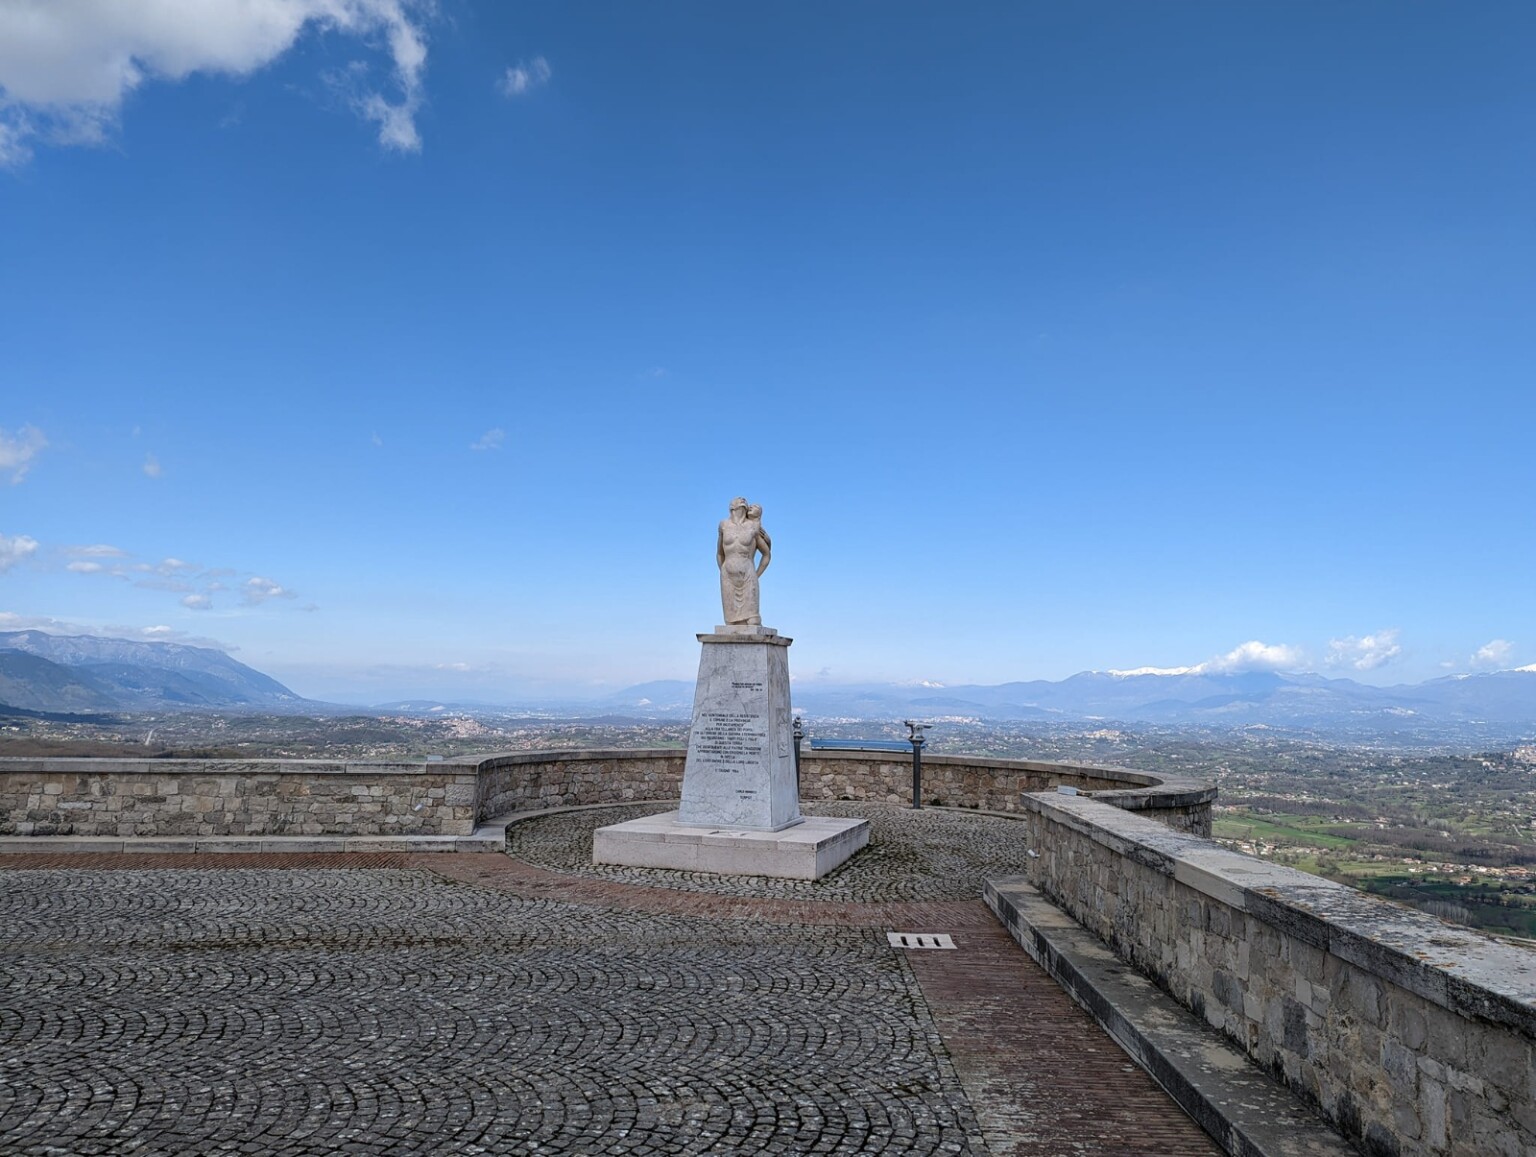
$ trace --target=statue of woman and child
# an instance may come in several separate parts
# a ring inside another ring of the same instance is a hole
[[[720,522],[717,543],[717,561],[720,571],[722,605],[726,625],[760,626],[759,579],[768,566],[771,558],[771,539],[761,525],[762,507],[738,497],[731,500],[728,518]]]

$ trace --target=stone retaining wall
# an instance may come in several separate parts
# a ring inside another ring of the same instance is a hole
[[[483,820],[513,812],[578,805],[678,799],[686,753],[680,749],[643,749],[639,750],[593,750],[521,753],[491,756],[479,762],[478,817]]]
[[[315,835],[470,835],[476,823],[506,813],[563,806],[677,799],[686,755],[679,749],[520,752],[472,760],[400,763],[15,758],[0,760],[0,836],[29,835],[164,837]],[[1069,786],[1179,829],[1208,832],[1214,789],[1205,784],[1121,769],[960,756],[930,756],[924,759],[925,802],[1011,813],[1022,809],[1021,793]],[[804,751],[802,758],[802,798],[909,802],[911,760],[879,751]]]
[[[0,758],[0,835],[154,837],[192,837],[262,835],[469,835],[474,829],[477,774],[475,762],[362,763],[311,761],[139,760],[90,758]]]
[[[1210,784],[1184,777],[1151,774],[1118,767],[1100,768],[1071,763],[1050,763],[956,755],[924,755],[922,762],[922,796],[925,804],[963,807],[1002,812],[1023,811],[1023,793],[1052,792],[1067,786],[1122,809],[1135,811],[1175,829],[1210,835],[1211,805],[1218,793]],[[871,800],[895,803],[911,802],[911,755],[841,749],[807,750],[802,753],[801,790],[802,799]]]
[[[1368,1154],[1527,1156],[1536,1152],[1536,953],[1294,870],[1273,865],[1088,798],[1038,794],[1025,799],[1032,848],[1039,853],[1028,880],[1081,923],[1319,1109]]]

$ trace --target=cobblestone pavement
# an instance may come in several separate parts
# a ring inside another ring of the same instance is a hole
[[[816,882],[591,864],[592,832],[598,827],[676,808],[675,804],[650,804],[565,812],[522,822],[508,828],[508,851],[523,861],[556,871],[644,886],[722,895],[810,900],[847,900],[859,902],[970,899],[980,896],[985,877],[1025,874],[1028,864],[1023,825],[1014,819],[947,809],[926,808],[918,811],[879,802],[802,804],[806,815],[867,817],[872,825],[870,847]]]
[[[979,900],[925,898],[867,877],[872,902],[821,902],[673,890],[540,867],[506,856],[125,856],[0,858],[0,1154],[1015,1153],[1211,1154],[1199,1130],[1002,934]],[[884,940],[888,929],[954,932],[956,952],[896,952]]]

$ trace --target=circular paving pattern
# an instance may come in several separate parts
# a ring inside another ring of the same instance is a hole
[[[801,804],[807,815],[868,818],[871,824],[871,844],[821,880],[807,881],[591,864],[592,834],[597,827],[675,809],[675,804],[648,804],[561,812],[513,824],[507,830],[509,855],[549,870],[644,886],[735,896],[809,900],[869,902],[966,900],[981,897],[985,878],[1027,873],[1027,827],[1017,819],[927,807],[919,811],[880,802]]]
[[[878,930],[774,925],[529,901],[411,870],[218,870],[0,871],[4,964],[0,969],[0,1151],[7,1154],[796,1153],[959,1153],[984,1151],[976,1124],[909,966]],[[529,825],[545,845],[566,816]],[[882,874],[865,868],[859,887],[875,887]]]

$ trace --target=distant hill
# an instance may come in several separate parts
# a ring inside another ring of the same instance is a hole
[[[998,685],[794,684],[792,692],[795,708],[818,716],[869,719],[966,717],[986,721],[1113,721],[1148,724],[1221,727],[1265,726],[1362,736],[1493,727],[1536,732],[1536,672],[1516,670],[1442,678],[1415,685],[1380,687],[1313,674],[1243,673],[1138,673],[1084,672],[1059,681],[1016,682]],[[658,717],[687,717],[691,710],[693,685],[683,680],[638,685],[588,705],[588,710],[621,711]]]
[[[313,706],[275,680],[215,649],[171,643],[142,642],[92,636],[64,636],[35,631],[0,632],[0,704],[23,710],[72,713],[132,710],[301,710]]]

